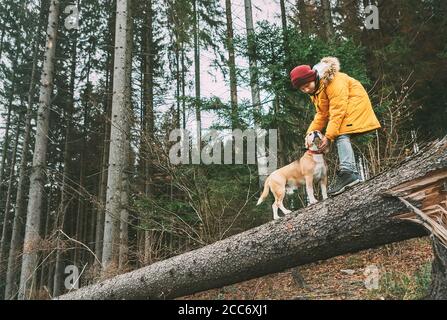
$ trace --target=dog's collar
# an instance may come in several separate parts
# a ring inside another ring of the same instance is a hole
[[[323,152],[321,151],[313,151],[315,150],[306,149],[306,152],[310,154],[323,154]]]

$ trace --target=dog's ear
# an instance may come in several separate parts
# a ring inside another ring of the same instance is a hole
[[[306,135],[305,142],[305,148],[308,149],[309,149],[309,146],[307,137]]]

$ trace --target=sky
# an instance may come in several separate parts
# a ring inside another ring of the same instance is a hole
[[[214,72],[209,66],[213,53],[209,51],[202,52],[201,75],[202,79],[201,84],[202,95],[208,97],[216,96],[225,100],[229,100],[230,91],[229,86],[224,83],[223,75],[219,72]],[[257,21],[265,20],[281,22],[276,16],[280,14],[279,2],[275,1],[259,0],[252,0],[254,25]],[[245,25],[244,0],[232,0],[233,28],[238,35],[246,35]],[[250,99],[251,97],[249,90],[240,86],[239,83],[238,94],[240,95],[240,99]],[[236,63],[240,66],[248,67],[248,62],[238,56]],[[225,0],[221,0],[222,7],[225,7]]]
[[[201,93],[203,97],[219,97],[222,101],[227,102],[230,100],[230,91],[229,84],[225,83],[222,73],[209,67],[214,53],[204,51],[201,56]],[[279,0],[270,1],[264,0],[252,0],[252,7],[254,26],[258,21],[265,20],[280,23],[280,9]],[[245,21],[245,13],[244,0],[232,0],[232,7],[233,26],[235,34],[246,36]],[[238,100],[241,101],[245,99],[251,100],[251,95],[249,87],[245,87],[238,83]],[[202,117],[202,127],[207,129],[215,118],[212,114],[203,112]],[[237,66],[248,68],[248,61],[237,56],[236,61]],[[192,123],[195,119],[190,117],[187,123]],[[225,0],[221,0],[222,7],[225,8]]]

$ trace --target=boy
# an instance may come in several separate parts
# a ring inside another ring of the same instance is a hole
[[[325,136],[320,146],[320,153],[329,147],[329,143],[335,141],[339,158],[339,167],[336,178],[329,188],[328,194],[333,196],[342,193],[347,187],[352,186],[360,182],[360,177],[356,169],[355,158],[350,138],[354,134],[365,133],[380,128],[380,124],[374,112],[368,95],[361,83],[344,73],[340,72],[340,64],[338,59],[333,57],[325,57],[316,65],[312,68],[307,65],[301,65],[296,67],[291,71],[290,76],[293,87],[309,95],[316,108],[316,113],[313,121],[308,128],[307,133],[317,130],[322,131],[327,124]]]

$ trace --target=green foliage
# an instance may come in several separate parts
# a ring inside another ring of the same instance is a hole
[[[370,299],[384,298],[386,300],[418,300],[422,299],[427,295],[431,279],[431,263],[426,263],[413,274],[407,274],[403,272],[387,272],[382,275],[379,282],[379,289],[370,291]]]

